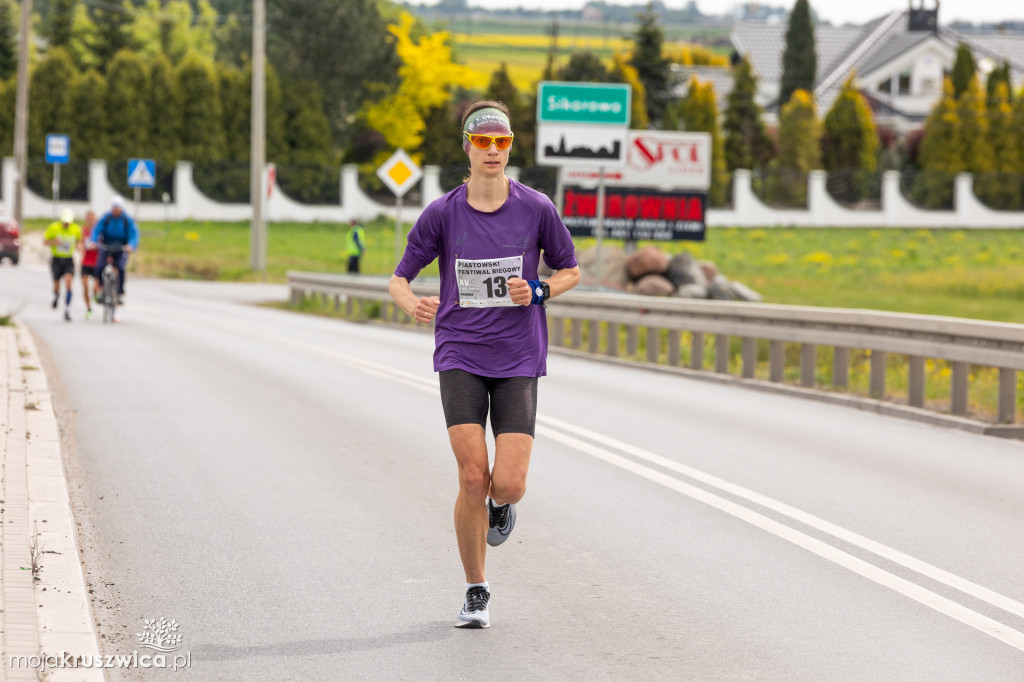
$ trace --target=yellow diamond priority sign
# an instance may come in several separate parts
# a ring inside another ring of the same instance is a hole
[[[393,155],[376,170],[377,175],[392,191],[395,195],[401,197],[419,181],[423,175],[422,171],[403,149],[397,149]]]

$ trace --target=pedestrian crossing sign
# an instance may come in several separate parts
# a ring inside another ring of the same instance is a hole
[[[155,172],[155,161],[151,159],[130,159],[128,162],[128,174],[127,183],[129,187],[146,188],[154,188],[156,183]]]

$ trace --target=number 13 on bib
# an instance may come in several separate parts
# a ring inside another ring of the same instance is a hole
[[[459,295],[459,305],[463,307],[491,307],[515,305],[509,296],[508,279],[512,277],[522,277],[523,256],[479,260],[455,259],[455,272],[458,283]]]

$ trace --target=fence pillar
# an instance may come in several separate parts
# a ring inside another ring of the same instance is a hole
[[[668,335],[668,341],[667,358],[669,366],[675,367],[679,365],[681,354],[681,330],[669,330]]]
[[[757,360],[757,339],[744,336],[741,343],[742,367],[742,377],[746,379],[751,379],[755,376]]]
[[[565,329],[565,320],[559,317],[551,318],[551,344],[557,347],[561,347],[564,345]]]
[[[660,329],[656,327],[647,327],[647,344],[646,353],[647,361],[653,363],[657,363],[660,355]]]
[[[716,373],[728,373],[729,355],[729,336],[725,334],[716,334],[715,347],[715,369]]]
[[[885,385],[886,353],[882,351],[873,350],[870,357],[870,366],[869,393],[872,398],[881,399],[885,396]]]
[[[599,351],[599,337],[600,323],[595,320],[588,320],[588,351],[595,354]]]
[[[954,415],[963,416],[967,414],[968,406],[968,393],[969,367],[968,363],[962,362],[953,362],[951,369],[951,410]]]
[[[576,318],[572,318],[570,328],[571,344],[571,348],[578,349],[582,346],[582,320]]]
[[[616,323],[608,322],[606,332],[606,342],[607,340],[606,354],[611,357],[614,357],[618,355],[618,329],[619,325]]]
[[[704,332],[692,332],[691,349],[691,357],[690,368],[698,370],[703,369],[704,359]]]
[[[999,423],[1014,423],[1016,419],[1017,385],[1017,371],[1013,369],[999,368],[998,409],[997,411]]]
[[[627,358],[634,359],[638,352],[638,329],[636,325],[627,325],[626,332]]]
[[[849,383],[850,349],[842,347],[834,347],[833,372],[833,387],[839,389],[844,389],[848,387]]]
[[[816,346],[813,344],[802,344],[801,349],[800,373],[801,379],[801,385],[805,387],[815,387],[816,363]]]
[[[918,356],[910,356],[908,359],[908,404],[915,407],[923,407],[925,402],[926,386],[925,363],[925,358]]]
[[[769,372],[769,378],[771,382],[780,382],[784,379],[785,361],[785,342],[778,340],[771,340],[770,345]]]

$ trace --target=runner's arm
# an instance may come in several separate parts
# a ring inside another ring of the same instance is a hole
[[[542,281],[549,286],[549,299],[561,294],[575,287],[580,282],[580,273],[578,267],[556,270],[549,279]],[[528,280],[513,276],[508,282],[510,298],[515,304],[525,306],[530,305],[533,297]]]
[[[412,292],[410,282],[405,278],[394,274],[389,283],[389,293],[402,310],[416,321],[422,323],[427,323],[431,321],[436,313],[440,300],[438,296],[426,297],[418,297]]]

